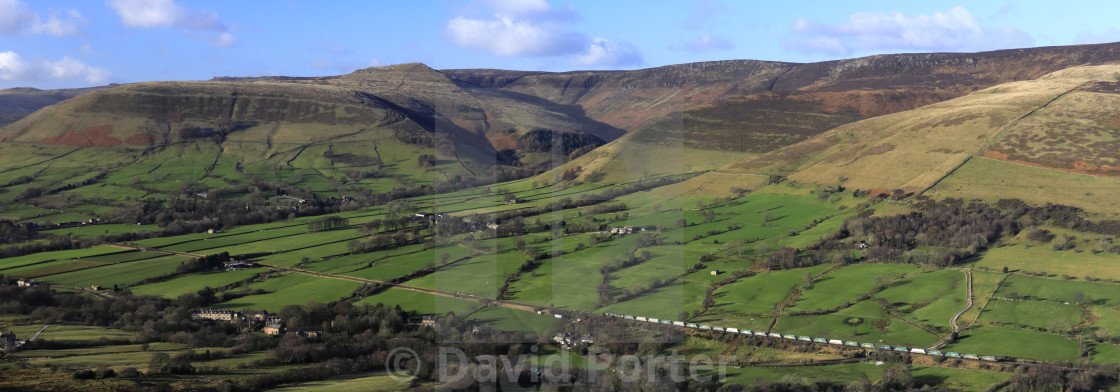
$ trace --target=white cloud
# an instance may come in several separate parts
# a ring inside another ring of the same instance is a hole
[[[1008,27],[994,29],[982,27],[977,20],[967,9],[958,6],[946,11],[941,11],[928,15],[907,15],[897,12],[858,12],[850,14],[848,22],[828,24],[802,19],[796,20],[792,29],[795,37],[784,42],[787,48],[807,52],[821,52],[845,55],[858,51],[877,50],[972,51],[1028,46],[1033,43],[1033,39],[1020,30]]]
[[[635,48],[630,45],[622,45],[600,38],[594,38],[586,51],[576,56],[574,63],[578,65],[589,66],[620,66],[640,64],[644,61]]]
[[[682,49],[690,52],[697,53],[722,50],[729,50],[734,49],[734,44],[723,38],[717,35],[702,35],[696,39],[679,47],[673,46],[670,48],[677,49]]]
[[[40,34],[46,34],[58,37],[71,36],[79,36],[83,34],[79,26],[86,24],[87,20],[76,10],[71,9],[65,12],[67,18],[60,17],[60,12],[55,12],[50,15],[45,23],[41,22],[37,16],[31,28],[32,32]]]
[[[60,37],[82,35],[81,26],[87,23],[86,19],[77,11],[72,9],[61,11],[53,11],[45,23],[39,14],[34,12],[24,3],[18,0],[0,0],[0,34],[12,35],[17,34],[29,34],[38,35],[45,34]]]
[[[111,73],[104,68],[94,67],[84,63],[79,60],[68,57],[55,61],[46,60],[36,63],[26,61],[18,54],[12,51],[0,52],[0,80],[24,82],[48,80],[67,81],[80,79],[92,84],[102,84],[108,82],[111,78]]]
[[[8,51],[4,52],[0,52],[0,80],[9,81],[20,79],[24,75],[27,73],[28,65],[19,55],[12,51]]]
[[[555,7],[544,0],[482,0],[480,6],[493,16],[481,17],[460,15],[451,19],[445,27],[445,37],[459,46],[483,50],[498,56],[525,56],[564,57],[573,64],[584,66],[626,65],[640,63],[642,57],[632,45],[612,42],[602,38],[592,38],[571,29],[570,24],[577,16],[571,7],[561,8]]]
[[[561,55],[574,53],[584,46],[587,38],[581,34],[565,30],[563,26],[553,23],[536,23],[524,20],[516,20],[506,17],[484,20],[457,17],[449,21],[446,29],[449,36],[454,43],[462,46],[485,50],[499,56],[530,55]]]
[[[109,4],[116,12],[125,26],[141,28],[177,28],[187,31],[214,46],[221,47],[228,47],[234,43],[236,26],[228,27],[223,23],[216,12],[204,9],[192,10],[176,3],[172,0],[111,0]]]

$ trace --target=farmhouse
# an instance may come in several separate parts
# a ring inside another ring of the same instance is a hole
[[[22,278],[17,281],[17,285],[20,287],[30,287],[35,286],[38,284],[34,281],[29,279]]]
[[[610,234],[625,235],[632,234],[638,232],[645,231],[645,227],[623,226],[621,227],[615,227],[610,230]]]
[[[436,316],[423,316],[422,321],[421,319],[421,324],[425,326],[435,326],[438,319]]]
[[[223,266],[224,270],[229,271],[242,270],[259,267],[256,263],[250,262],[243,260],[230,260],[232,261],[223,262]]]
[[[715,276],[719,275],[720,271],[718,270],[711,270],[710,273],[711,276]]]
[[[8,347],[14,347],[16,343],[16,334],[9,332],[0,332],[0,348],[5,349]]]

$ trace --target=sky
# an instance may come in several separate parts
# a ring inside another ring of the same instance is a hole
[[[960,3],[937,1],[911,2],[862,0],[826,1],[684,0],[675,1],[455,0],[386,1],[222,0],[0,0],[0,87],[64,88],[161,80],[204,80],[219,76],[322,76],[348,73],[361,68],[421,61],[435,69],[482,68],[552,71],[596,69],[633,69],[702,61],[734,59],[809,62],[904,52],[960,52],[1120,41],[1120,1],[991,1]]]

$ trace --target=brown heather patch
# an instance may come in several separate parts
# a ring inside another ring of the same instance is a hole
[[[132,135],[125,139],[125,143],[131,145],[149,145],[154,143],[155,139],[151,134],[145,133],[137,133]]]
[[[44,143],[77,146],[116,146],[121,144],[121,140],[109,136],[113,130],[112,125],[102,125],[90,127],[80,130],[74,130],[68,129],[56,136],[47,138],[43,140]]]

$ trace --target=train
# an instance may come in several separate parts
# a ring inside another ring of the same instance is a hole
[[[817,344],[822,344],[858,347],[868,350],[887,351],[921,355],[993,362],[1001,361],[998,357],[993,355],[983,355],[968,353],[944,352],[931,348],[926,349],[870,343],[861,343],[854,341],[844,341],[829,338],[802,336],[774,332],[754,331],[748,329],[730,328],[675,321],[612,313],[604,313],[607,316],[631,320],[645,321],[693,329],[697,329],[778,339],[794,340]]]

